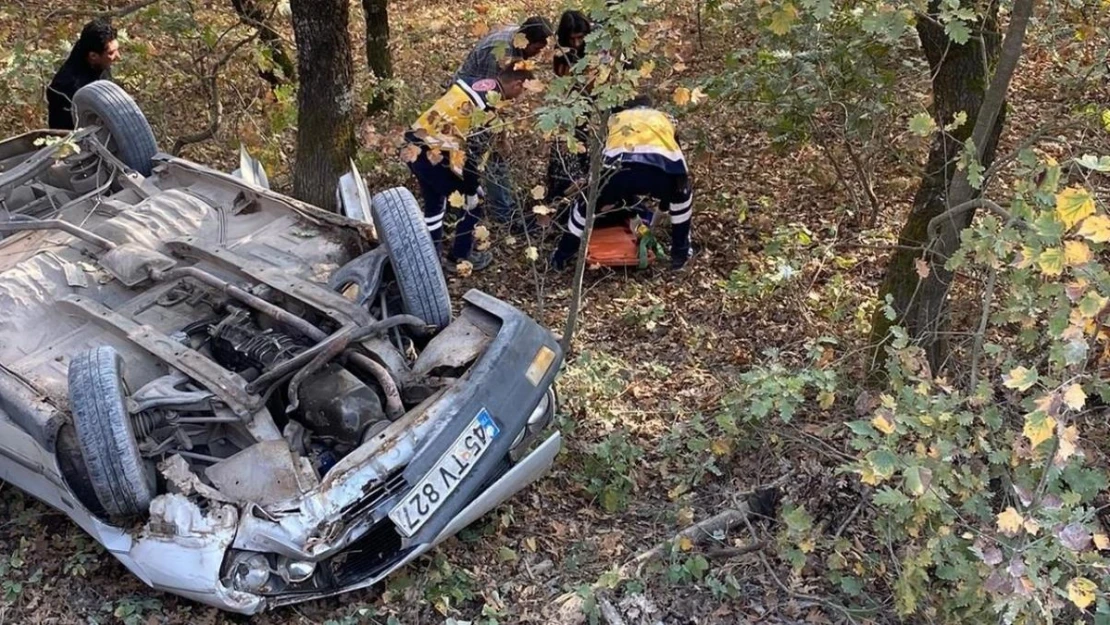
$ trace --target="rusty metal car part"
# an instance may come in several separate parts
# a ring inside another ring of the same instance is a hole
[[[396,420],[404,414],[405,410],[397,384],[390,372],[383,366],[364,354],[348,350],[346,354],[347,361],[356,367],[374,376],[382,390],[385,400],[386,415],[392,420]]]
[[[184,237],[165,242],[166,247],[178,256],[211,262],[235,271],[292,298],[302,301],[319,310],[339,324],[364,324],[372,322],[373,318],[365,309],[336,293],[317,284],[302,280],[283,272],[254,263],[226,248],[207,244],[192,237]]]
[[[259,404],[258,398],[245,391],[246,381],[240,376],[221,367],[199,353],[167,336],[111,310],[96,301],[78,296],[69,296],[60,300],[59,304],[81,314],[117,332],[148,352],[197,381],[211,391],[239,417],[247,418]]]

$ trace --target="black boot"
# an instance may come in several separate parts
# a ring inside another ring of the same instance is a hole
[[[673,270],[681,269],[687,262],[691,256],[690,231],[691,231],[690,222],[686,222],[672,225],[671,266]]]
[[[557,271],[563,271],[575,257],[580,247],[580,239],[572,234],[566,232],[562,237],[551,259],[551,265]]]

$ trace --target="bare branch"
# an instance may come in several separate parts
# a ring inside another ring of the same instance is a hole
[[[115,9],[98,11],[86,10],[67,8],[56,10],[47,15],[47,19],[64,16],[86,16],[96,18],[120,18],[131,14],[143,9],[160,1],[161,0],[141,0],[138,2]]]

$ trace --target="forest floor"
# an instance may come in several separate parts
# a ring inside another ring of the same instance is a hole
[[[685,272],[589,270],[578,332],[560,386],[565,447],[550,475],[377,588],[258,615],[253,623],[442,623],[451,619],[487,623],[553,623],[556,605],[583,586],[607,581],[605,574],[692,524],[739,504],[744,493],[773,482],[782,486],[782,501],[800,503],[827,528],[866,528],[858,478],[834,470],[851,456],[835,413],[807,407],[788,425],[745,428],[735,437],[719,425],[740,375],[772,349],[789,361],[804,361],[815,338],[837,337],[825,346],[826,359],[858,359],[887,254],[910,204],[927,146],[907,131],[890,138],[890,155],[875,159],[874,191],[881,204],[870,227],[871,206],[854,204],[832,163],[852,173],[847,156],[810,145],[778,150],[758,123],[732,104],[710,101],[679,115],[696,183],[694,233],[705,250]],[[63,516],[0,482],[0,623],[237,623],[245,620],[146,587]],[[815,570],[794,571],[776,552],[776,522],[733,529],[723,540],[727,547],[766,542],[764,550],[744,554],[684,545],[605,593],[629,623],[826,623],[842,619],[820,599],[826,583]],[[394,0],[390,5],[396,73],[407,83],[395,111],[362,124],[360,163],[373,189],[413,183],[388,145],[462,58],[477,22],[507,23],[537,11],[556,19],[556,5],[531,0],[500,3],[483,15],[452,0]],[[167,33],[169,16],[145,10],[120,20],[130,38],[118,76],[148,113],[163,145],[205,126],[209,108],[197,75],[212,58],[189,63],[199,39]],[[240,140],[265,153],[283,185],[282,161],[289,153],[289,131],[272,134],[280,109],[242,55],[225,67],[223,125],[213,140],[186,147],[184,157],[232,170]],[[549,241],[535,266],[524,257],[529,242],[492,227],[496,263],[489,271],[448,279],[455,298],[476,287],[513,303],[561,334],[570,295],[570,275],[543,273]],[[58,14],[52,3],[26,1],[0,6],[0,50],[39,50],[39,81],[85,17]],[[668,68],[660,80],[662,90],[719,72],[728,50],[738,45],[724,22],[712,22],[699,33],[693,3],[671,3],[685,71]],[[1033,128],[1058,102],[1050,81],[1034,76],[1019,79],[1009,122]],[[522,138],[512,152],[522,196],[542,181],[547,151],[539,137]],[[793,286],[758,299],[746,275],[773,273],[785,246],[802,261]],[[0,136],[41,126],[43,107],[30,100],[0,112]],[[235,21],[227,3],[196,2],[197,19],[217,26]],[[927,84],[905,90],[924,110]],[[353,12],[352,35],[358,43],[361,14]],[[76,9],[104,7],[104,3],[74,2]],[[849,412],[854,397],[837,402]],[[362,76],[361,46],[354,47]],[[1018,74],[1036,62],[1032,54]]]

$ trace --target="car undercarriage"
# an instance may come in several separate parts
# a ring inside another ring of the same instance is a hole
[[[412,195],[394,188],[369,198],[356,173],[344,179],[337,193],[346,216],[333,214],[271,191],[257,163],[245,155],[241,169],[232,175],[154,151],[148,125],[125,93],[110,83],[92,83],[74,102],[87,104],[80,130],[73,133],[38,131],[0,142],[0,367],[0,476],[67,514],[149,585],[243,614],[367,586],[429,550],[546,472],[560,447],[559,435],[542,436],[557,406],[552,384],[563,356],[551,333],[511,306],[479,291],[470,291],[454,315],[438,260]]]

